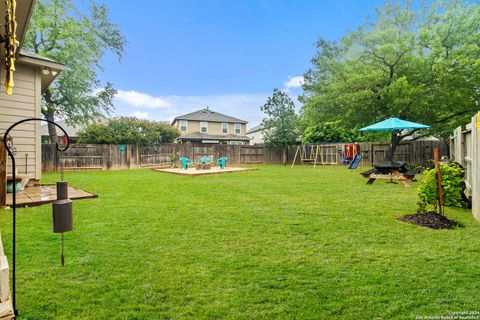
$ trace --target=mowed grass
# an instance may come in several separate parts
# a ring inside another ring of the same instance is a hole
[[[395,216],[416,212],[416,189],[379,182],[368,186],[358,172],[350,172],[344,167],[308,167],[258,166],[260,170],[211,176],[187,177],[142,170],[78,173],[66,173],[65,177],[71,185],[99,194],[99,199],[74,201],[75,230],[65,235],[66,267],[60,267],[60,235],[52,233],[50,205],[18,210],[18,276],[17,299],[21,318],[28,319],[363,319],[413,319],[418,315],[447,315],[452,311],[480,310],[480,226],[467,210],[447,208],[446,215],[464,224],[464,228],[449,230],[430,230],[397,221]],[[0,223],[6,253],[11,261],[11,211],[1,210]],[[59,174],[45,174],[43,182],[55,182]]]

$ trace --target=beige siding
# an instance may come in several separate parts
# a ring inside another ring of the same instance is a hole
[[[11,97],[4,93],[4,78],[0,84],[0,134],[3,135],[6,129],[15,122],[26,118],[35,117],[40,117],[41,81],[41,77],[39,72],[36,68],[17,64],[14,79],[15,86]],[[38,180],[41,178],[41,156],[40,133],[40,123],[31,122],[17,126],[10,134],[13,138],[14,147],[16,148],[17,172],[21,174],[25,174],[25,154],[28,154],[27,167],[27,173]],[[9,172],[11,172],[11,165],[9,160]]]
[[[263,130],[260,130],[255,132],[247,134],[247,135],[251,140],[250,139],[250,144],[262,144],[264,143]]]
[[[222,123],[218,122],[208,122],[208,134],[215,135],[220,135],[235,134],[235,123],[229,123],[228,133],[226,134],[222,132],[221,127]],[[182,136],[198,132],[200,132],[200,121],[188,120],[187,132],[181,132]],[[246,135],[246,124],[241,124],[241,132],[237,135]],[[180,132],[180,119],[173,124]]]

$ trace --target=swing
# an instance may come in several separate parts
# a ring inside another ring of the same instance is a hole
[[[304,145],[298,146],[292,163],[292,167],[294,166],[296,161],[298,157],[300,158],[300,162],[302,165],[307,164],[312,164],[313,161],[313,164],[314,168],[316,167],[318,160],[319,151],[321,150],[319,145],[310,144],[308,145]]]

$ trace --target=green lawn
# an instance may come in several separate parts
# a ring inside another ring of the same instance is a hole
[[[465,228],[446,231],[430,230],[397,221],[395,216],[415,212],[416,190],[379,182],[369,186],[357,172],[350,172],[344,167],[306,167],[260,166],[258,171],[196,177],[186,177],[144,170],[79,173],[65,173],[71,185],[99,194],[98,199],[74,202],[75,229],[66,235],[66,267],[59,266],[60,236],[51,232],[51,206],[20,209],[18,216],[18,279],[17,296],[20,315],[26,319],[280,319],[414,319],[416,315],[446,315],[451,311],[480,310],[480,226],[466,210],[447,208],[446,215],[464,224]],[[1,210],[0,223],[5,249],[10,259],[11,245],[11,211]],[[55,182],[59,174],[44,175],[44,182]]]

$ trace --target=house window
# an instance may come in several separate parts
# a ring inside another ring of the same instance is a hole
[[[237,123],[235,125],[235,132],[236,134],[240,134],[241,132],[241,124]]]
[[[226,134],[227,132],[228,134],[228,123],[222,123],[221,126],[221,132]]]
[[[188,130],[188,122],[185,120],[181,120],[180,123],[180,131],[183,132],[187,132]]]
[[[208,131],[208,122],[200,122],[200,131],[203,133],[207,133]]]

